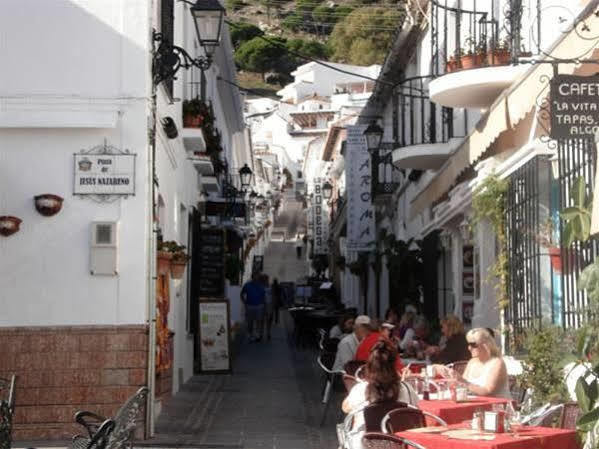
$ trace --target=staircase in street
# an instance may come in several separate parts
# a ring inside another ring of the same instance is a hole
[[[302,203],[296,199],[294,190],[287,190],[284,194],[280,211],[274,222],[270,243],[265,253],[264,262],[264,272],[272,279],[276,278],[281,282],[296,282],[298,278],[307,276],[309,262],[306,258],[305,247],[302,247],[302,256],[299,260],[296,255],[296,239],[298,232],[302,237],[305,233],[306,218]]]

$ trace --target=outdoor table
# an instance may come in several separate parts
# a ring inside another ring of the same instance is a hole
[[[471,420],[474,412],[479,409],[491,411],[494,404],[507,404],[509,400],[504,398],[487,397],[477,396],[472,397],[465,401],[458,402],[450,400],[420,400],[417,407],[422,410],[431,413],[441,418],[449,424],[457,424],[467,420]],[[438,425],[436,422],[427,418],[428,425]]]
[[[523,427],[516,436],[512,432],[504,433],[492,433],[481,431],[469,431],[455,432],[459,429],[467,429],[470,422],[450,426],[442,432],[428,433],[427,428],[410,430],[396,433],[400,437],[406,438],[428,448],[443,449],[461,449],[466,448],[489,449],[577,449],[581,447],[575,430],[538,427]]]

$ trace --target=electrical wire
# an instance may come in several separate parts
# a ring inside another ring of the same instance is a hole
[[[378,79],[339,68],[324,62],[289,49],[283,44],[272,39],[268,38],[263,35],[256,36],[256,37],[266,42],[276,46],[283,49],[288,53],[295,56],[308,61],[313,62],[317,64],[335,71],[360,78],[365,79],[372,81],[376,83],[383,84],[388,86],[393,87],[393,84]],[[239,28],[241,26],[239,25],[226,20],[227,25]]]

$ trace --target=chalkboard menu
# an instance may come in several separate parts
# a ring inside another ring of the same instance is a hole
[[[225,237],[224,229],[202,229],[199,237],[200,239],[199,263],[200,267],[199,274],[199,297],[223,297],[225,284],[224,269]]]

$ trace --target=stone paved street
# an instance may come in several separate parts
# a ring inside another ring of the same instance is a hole
[[[251,449],[313,449],[336,448],[335,423],[342,418],[338,412],[341,392],[337,392],[329,409],[326,422],[320,427],[322,408],[320,402],[321,380],[315,360],[316,351],[307,349],[295,350],[288,335],[293,326],[289,314],[283,312],[284,326],[275,327],[271,342],[254,343],[238,342],[234,364],[234,374],[217,376],[194,376],[174,398],[166,405],[157,423],[155,438],[141,444],[162,447],[242,448]]]

